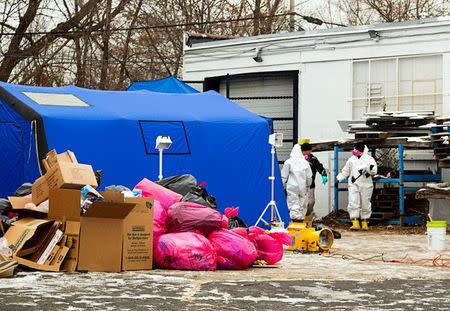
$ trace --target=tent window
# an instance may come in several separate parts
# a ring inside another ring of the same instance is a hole
[[[181,155],[186,154],[190,154],[190,148],[184,124],[182,121],[139,121],[139,123],[144,143],[146,154],[158,154],[158,150],[155,147],[156,138],[161,135],[166,136],[170,136],[172,143],[171,147],[163,152],[164,154]]]
[[[40,105],[51,106],[56,106],[77,107],[89,107],[91,106],[80,99],[76,96],[72,94],[62,94],[30,92],[21,92],[28,97],[36,103]]]

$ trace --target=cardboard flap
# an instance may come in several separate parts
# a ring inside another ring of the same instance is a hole
[[[67,221],[65,227],[65,234],[68,235],[79,235],[80,229],[80,222],[74,221]]]
[[[67,151],[57,155],[56,150],[53,149],[47,153],[46,158],[42,160],[43,163],[46,170],[47,171],[53,167],[59,162],[79,163],[78,162],[75,155],[72,151],[68,150]]]
[[[91,205],[87,211],[82,217],[99,218],[103,218],[122,219],[126,218],[128,214],[132,211],[136,204],[130,203],[122,203],[104,202],[96,201]]]
[[[49,197],[49,205],[48,218],[58,220],[66,221],[68,220],[79,221],[80,217],[81,201],[81,193],[79,190],[63,189],[51,189]]]
[[[41,206],[33,204],[31,196],[28,196],[24,197],[7,197],[10,202],[13,210],[28,210],[43,213],[47,213],[48,211],[48,206],[43,205]]]
[[[32,203],[32,199],[30,196],[18,197],[9,196],[8,199],[9,200],[11,204],[13,209],[20,209],[24,208],[26,204],[31,203]]]
[[[106,191],[99,193],[104,197],[105,201],[109,202],[122,203],[125,201],[124,196],[122,193],[118,192],[109,192]]]
[[[27,243],[27,247],[31,249],[32,248],[37,247],[42,240],[45,232],[52,226],[53,222],[54,221],[48,220],[29,218],[25,218],[17,221],[13,223],[13,224],[5,234],[4,236],[14,253],[15,254],[23,248]],[[42,227],[42,232],[43,233],[39,232]]]
[[[23,219],[18,220],[14,222],[13,221],[12,227],[19,227],[25,229],[36,229],[41,226],[47,223],[53,223],[53,221],[51,220],[40,219],[30,218],[25,218]]]

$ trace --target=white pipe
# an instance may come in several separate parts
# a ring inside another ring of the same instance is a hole
[[[163,149],[159,149],[159,177],[158,175],[159,180],[162,180],[163,178],[162,170],[163,168]]]

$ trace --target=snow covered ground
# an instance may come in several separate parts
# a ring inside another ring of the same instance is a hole
[[[426,235],[402,235],[391,233],[358,233],[344,232],[342,240],[337,240],[331,253],[326,255],[287,253],[279,268],[257,268],[241,271],[192,272],[158,270],[141,272],[107,273],[77,273],[73,274],[30,272],[19,272],[14,279],[0,279],[0,304],[3,310],[127,310],[275,310],[326,309],[349,310],[423,310],[438,309],[447,310],[450,299],[450,267],[435,267],[429,262],[419,265],[407,263],[407,259],[402,263],[383,262],[407,257],[416,260],[430,258],[440,254],[450,258],[450,252],[437,253],[426,250]]]

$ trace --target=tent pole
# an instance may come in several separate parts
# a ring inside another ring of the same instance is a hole
[[[159,149],[159,177],[158,175],[159,180],[162,180],[163,178],[162,170],[163,164],[163,149]]]

